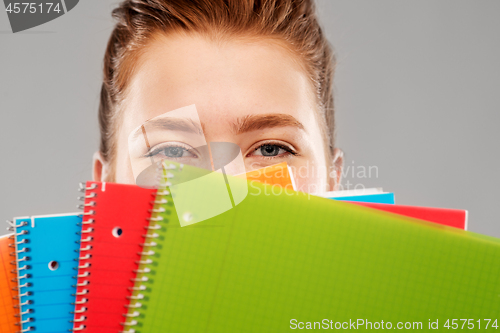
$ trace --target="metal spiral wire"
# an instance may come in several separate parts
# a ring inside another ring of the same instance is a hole
[[[86,304],[89,300],[84,296],[88,294],[88,289],[83,288],[90,284],[91,281],[84,279],[90,276],[90,272],[86,269],[90,268],[92,255],[88,252],[93,248],[91,243],[93,239],[92,235],[93,229],[95,210],[91,208],[96,206],[95,198],[97,197],[97,193],[92,191],[97,190],[97,184],[94,183],[89,186],[85,183],[80,183],[79,191],[84,192],[83,196],[77,198],[84,203],[77,206],[78,208],[83,210],[82,215],[82,230],[78,233],[81,237],[80,242],[80,249],[75,251],[79,252],[79,257],[75,260],[79,262],[79,265],[75,268],[78,273],[73,277],[76,279],[76,283],[73,287],[77,288],[77,291],[72,295],[76,297],[74,304],[75,308],[73,312],[74,318],[71,322],[79,326],[74,325],[72,331],[81,331],[86,328],[85,323],[86,318],[85,313],[87,310]]]
[[[18,296],[13,297],[15,301],[20,303],[16,307],[20,309],[20,313],[16,317],[20,319],[17,324],[20,328],[19,333],[31,331],[35,331],[36,327],[34,324],[23,329],[23,324],[34,322],[34,318],[30,316],[23,320],[21,316],[30,314],[35,311],[28,306],[34,303],[30,300],[23,301],[23,297],[32,296],[34,292],[28,291],[22,292],[22,288],[28,288],[32,286],[31,282],[24,281],[32,276],[27,272],[32,268],[29,264],[31,258],[24,253],[30,252],[30,247],[24,246],[22,250],[19,250],[19,245],[28,244],[29,240],[25,236],[29,234],[29,230],[18,230],[30,224],[26,221],[22,221],[19,225],[9,220],[10,227],[7,230],[14,231],[13,235],[9,237],[13,242],[8,246],[14,249],[9,254],[17,259],[9,262],[17,268],[10,271],[18,277],[11,280],[18,283],[18,288],[13,287],[13,291],[17,291]]]
[[[144,298],[143,292],[149,288],[143,283],[148,281],[148,274],[152,271],[148,266],[154,263],[152,258],[155,254],[155,248],[158,244],[154,240],[159,237],[156,231],[161,229],[164,218],[160,214],[166,212],[164,205],[171,201],[171,194],[167,187],[171,185],[168,180],[175,176],[170,172],[163,174],[164,186],[156,191],[155,200],[152,202],[153,206],[149,220],[149,225],[145,227],[147,233],[143,236],[145,240],[142,245],[143,249],[139,254],[141,258],[137,263],[140,267],[133,272],[136,273],[136,277],[131,279],[134,283],[134,287],[129,288],[133,295],[128,296],[129,304],[125,306],[129,311],[123,315],[127,320],[121,324],[128,329],[122,331],[122,333],[136,333],[136,331],[132,328],[138,324],[136,318],[140,316],[140,310],[143,304],[141,302]],[[164,172],[167,170],[172,170],[176,168],[173,164],[164,168]]]

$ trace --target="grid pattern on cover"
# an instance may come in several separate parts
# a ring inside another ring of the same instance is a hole
[[[155,230],[157,242],[150,264],[143,265],[142,269],[149,268],[144,280],[135,285],[146,287],[134,294],[143,296],[142,306],[134,310],[136,325],[132,328],[138,333],[165,331],[176,332],[289,332],[297,322],[315,322],[325,325],[324,318],[330,325],[362,319],[366,324],[383,321],[395,328],[398,322],[421,322],[423,330],[429,327],[429,319],[440,322],[439,330],[448,330],[442,326],[450,318],[472,318],[477,326],[477,320],[496,319],[500,311],[500,240],[452,228],[379,211],[357,205],[320,198],[301,193],[280,193],[267,186],[253,183],[246,199],[233,209],[207,220],[181,228],[172,206],[166,206],[160,230]]]

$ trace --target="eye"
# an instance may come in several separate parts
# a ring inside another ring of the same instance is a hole
[[[268,157],[273,157],[283,153],[286,152],[284,149],[276,145],[264,145],[262,146],[256,150],[257,155],[260,155]]]
[[[175,144],[176,145],[159,145],[155,147],[151,148],[151,150],[144,157],[155,157],[175,159],[180,158],[195,158],[197,157],[193,152],[194,149]]]
[[[163,149],[164,155],[168,157],[177,158],[183,157],[184,153],[187,152],[184,148],[180,147],[168,147]]]
[[[258,147],[250,154],[248,155],[253,156],[261,156],[270,158],[277,157],[283,157],[288,155],[291,154],[295,155],[295,154],[292,149],[283,145],[273,144],[269,143],[267,143]]]

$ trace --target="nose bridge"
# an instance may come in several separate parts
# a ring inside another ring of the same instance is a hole
[[[241,174],[246,172],[243,158],[240,146],[235,143],[236,139],[232,123],[229,120],[232,114],[229,110],[238,108],[229,98],[224,103],[216,105],[212,103],[205,104],[197,109],[203,130],[205,139],[210,149],[210,156],[214,171],[223,171],[229,175],[234,175]]]
[[[240,174],[245,172],[245,168],[243,159],[240,148],[237,144],[230,142],[210,142],[210,151],[214,169],[215,171],[222,170],[227,174],[232,175]]]

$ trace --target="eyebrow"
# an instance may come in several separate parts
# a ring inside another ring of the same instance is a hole
[[[200,125],[194,121],[190,119],[177,118],[170,117],[155,119],[148,121],[135,132],[132,139],[136,139],[144,133],[139,129],[146,127],[152,130],[161,130],[178,131],[196,134],[199,135],[203,135],[203,131]]]
[[[291,126],[299,129],[305,131],[304,125],[291,115],[278,113],[274,113],[270,114],[249,115],[240,118],[232,124],[233,132],[237,134],[240,134],[252,131],[270,128],[281,127],[287,127]]]

